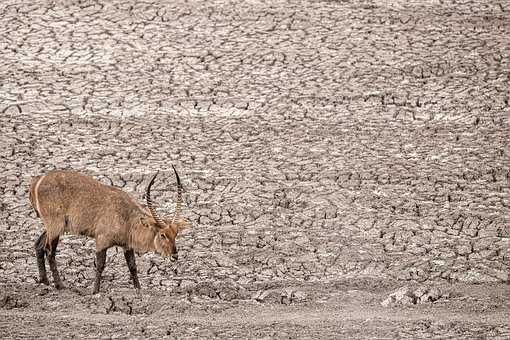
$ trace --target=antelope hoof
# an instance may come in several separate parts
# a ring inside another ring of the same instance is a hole
[[[55,286],[57,290],[61,290],[65,288],[65,287],[61,282],[57,282],[56,284],[55,282]]]
[[[49,285],[49,282],[47,278],[43,279],[41,279],[37,282],[40,284]]]

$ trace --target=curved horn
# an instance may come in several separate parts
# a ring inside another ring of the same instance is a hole
[[[146,199],[148,208],[152,216],[155,220],[157,224],[158,227],[160,227],[164,224],[157,214],[154,206],[150,196],[150,190],[159,172],[158,170],[155,175],[152,178],[148,185],[146,193]]]
[[[174,166],[172,165],[176,178],[177,182],[177,192],[176,207],[173,218],[172,219],[172,224],[176,221],[180,214],[182,207],[182,196],[183,188],[178,174]]]

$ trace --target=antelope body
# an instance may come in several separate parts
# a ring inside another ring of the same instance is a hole
[[[137,273],[134,251],[155,251],[176,261],[177,255],[175,239],[178,232],[189,225],[188,221],[179,217],[182,201],[182,186],[177,172],[174,168],[178,186],[177,195],[177,206],[173,218],[161,218],[157,215],[150,197],[150,189],[158,173],[156,173],[148,185],[146,195],[147,207],[141,205],[128,193],[116,187],[106,185],[87,175],[72,171],[53,171],[41,176],[34,177],[30,186],[29,195],[30,201],[37,215],[42,220],[45,230],[36,241],[35,245],[40,279],[40,283],[49,284],[46,272],[45,255],[48,259],[56,288],[63,288],[55,260],[56,249],[61,235],[65,232],[95,238],[96,244],[96,275],[93,293],[99,293],[102,273],[104,269],[107,249],[113,246],[123,247],[125,257],[135,288],[140,289]]]

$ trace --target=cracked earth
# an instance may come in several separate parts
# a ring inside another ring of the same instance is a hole
[[[510,146],[509,62],[510,6],[506,1],[240,1],[53,1],[43,0],[24,2],[5,0],[0,3],[0,195],[0,330],[5,338],[41,337],[226,338],[510,338]],[[179,170],[186,191],[184,213],[194,225],[178,237],[179,261],[171,265],[152,252],[137,256],[142,292],[133,291],[121,249],[109,249],[101,295],[90,295],[94,273],[94,240],[64,235],[56,258],[67,289],[61,291],[37,284],[37,268],[33,244],[42,229],[27,200],[30,178],[53,169],[77,169],[126,190],[140,200],[152,173],[161,170],[152,195],[162,213],[172,213],[175,183],[171,163]],[[448,297],[424,304],[383,307],[380,303],[402,285],[440,288]]]

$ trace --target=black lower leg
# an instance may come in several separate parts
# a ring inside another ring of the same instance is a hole
[[[49,262],[50,268],[52,273],[55,286],[58,290],[64,288],[58,271],[55,257],[56,255],[56,250],[58,245],[59,239],[58,235],[54,240],[51,241],[51,252],[49,258]]]
[[[38,267],[39,273],[39,282],[44,284],[49,285],[49,282],[47,276],[45,262],[45,256],[46,252],[45,250],[46,236],[46,232],[43,232],[39,237],[35,243],[35,247]]]
[[[138,278],[137,274],[137,270],[135,258],[134,251],[133,249],[129,249],[124,251],[124,254],[131,276],[134,286],[137,290],[141,288]]]
[[[93,292],[93,294],[99,293],[101,281],[101,276],[105,266],[107,249],[105,249],[98,252],[96,252],[96,277]]]

